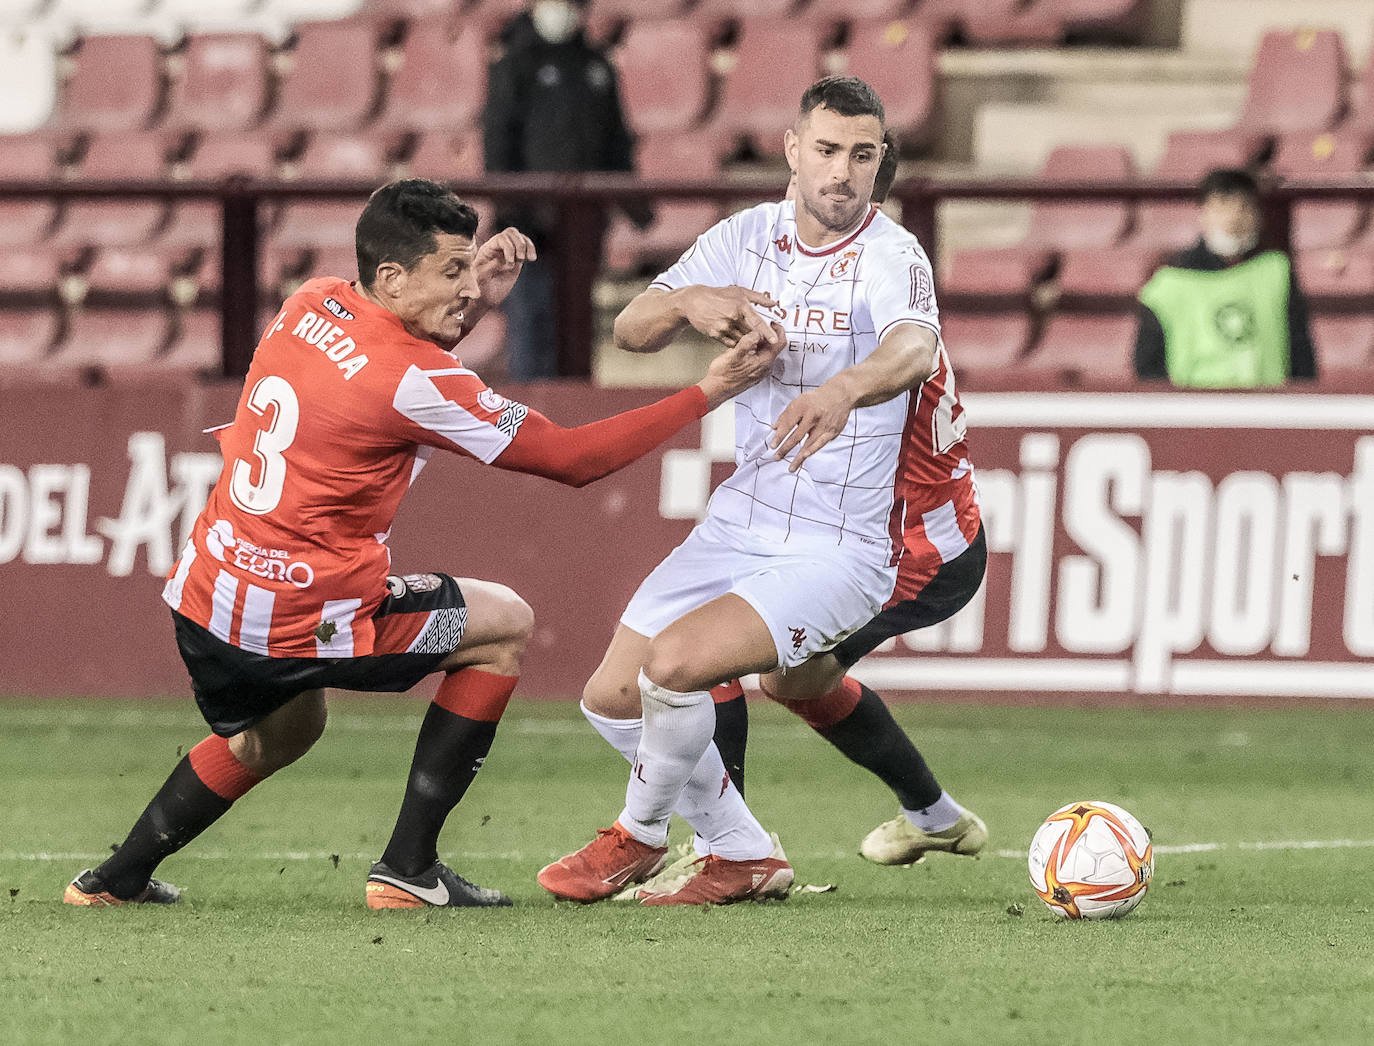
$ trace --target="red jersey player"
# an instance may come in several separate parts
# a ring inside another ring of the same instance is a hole
[[[438,184],[409,179],[374,192],[356,225],[359,280],[313,279],[288,299],[257,347],[232,424],[221,432],[225,467],[164,590],[198,706],[214,732],[179,763],[113,856],[69,884],[63,900],[78,905],[176,902],[180,891],[151,877],[159,862],[200,834],[255,784],[303,755],[321,735],[325,720],[324,687],[404,692],[429,673],[445,674],[422,726],[395,831],[367,880],[365,898],[372,908],[505,905],[508,897],[465,881],[437,858],[438,831],[483,762],[514,685],[534,620],[530,608],[506,586],[436,573],[393,576],[385,542],[398,503],[434,448],[579,486],[621,468],[766,374],[776,353],[755,335],[715,359],[701,382],[647,407],[568,430],[492,390],[445,349],[454,345],[485,310],[501,302],[534,248],[512,229],[476,248],[476,211]]]

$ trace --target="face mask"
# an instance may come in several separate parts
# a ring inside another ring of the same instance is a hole
[[[580,11],[572,4],[555,0],[541,0],[532,10],[531,17],[534,28],[539,37],[549,44],[562,44],[573,38],[579,28]]]
[[[1245,236],[1239,236],[1225,231],[1215,230],[1204,232],[1204,242],[1207,248],[1215,254],[1223,258],[1234,258],[1246,253],[1254,248],[1258,241],[1256,233]]]

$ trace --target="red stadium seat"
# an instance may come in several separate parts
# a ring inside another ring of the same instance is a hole
[[[1108,314],[1088,314],[1060,313],[1052,317],[1034,351],[1021,362],[1021,368],[1030,373],[1050,373],[1070,382],[1086,380],[1129,382],[1134,380],[1133,352],[1136,324],[1135,312]]]
[[[647,228],[639,229],[623,214],[617,213],[612,219],[606,242],[606,267],[612,271],[629,272],[644,266],[661,267],[675,260],[698,236],[720,218],[720,207],[715,203],[684,200],[664,200],[655,203],[655,219]],[[714,158],[692,135],[658,135],[642,139],[636,152],[639,175],[647,179],[711,178],[719,173]]]
[[[0,135],[0,179],[41,180],[53,177],[57,168],[58,142],[52,135],[40,132],[20,135]]]
[[[680,20],[660,22],[634,22],[613,55],[619,74],[620,88],[628,122],[638,134],[647,134],[685,130],[696,125],[702,116],[709,96],[708,43],[704,28],[693,21]]]
[[[332,276],[342,278],[350,281],[358,279],[359,275],[355,247],[332,247],[315,251],[312,257],[309,274],[312,278],[322,276]]]
[[[387,92],[387,98],[379,124],[391,130],[454,131],[478,121],[486,91],[487,58],[485,41],[480,26],[466,22],[456,35],[450,32],[449,18],[429,18],[412,22],[401,52],[402,64],[392,77]]]
[[[746,22],[741,30],[735,53],[735,65],[725,84],[721,101],[708,126],[716,136],[749,135],[760,149],[776,154],[782,150],[783,133],[795,120],[798,103],[803,93],[821,74],[821,49],[827,30],[819,24],[805,21],[761,19]]]
[[[216,373],[220,370],[222,358],[221,319],[218,310],[196,309],[184,312],[180,315],[172,341],[164,353],[155,359],[154,364],[161,371],[204,372]]]
[[[348,246],[353,245],[355,228],[362,201],[332,201],[325,201],[290,204],[283,207],[278,221],[269,233],[269,243],[279,248],[299,249],[325,247]]]
[[[162,250],[107,249],[98,251],[85,276],[89,293],[97,295],[127,295],[148,296],[165,294],[172,280],[177,260]]]
[[[389,172],[388,138],[380,134],[326,132],[312,135],[298,159],[292,165],[294,176],[303,179],[384,182]]]
[[[54,204],[43,200],[0,200],[0,249],[29,246],[46,240],[58,218],[59,210]]]
[[[148,309],[86,309],[75,313],[54,353],[43,361],[45,367],[59,370],[73,368],[96,367],[107,369],[142,367],[150,363],[164,347],[168,338],[168,319],[160,308]]]
[[[8,298],[56,298],[63,278],[63,265],[60,253],[43,249],[40,245],[22,249],[0,249],[0,297]]]
[[[37,363],[48,353],[58,332],[59,321],[57,313],[47,308],[24,308],[20,309],[0,309],[0,378],[5,377],[7,367]]]
[[[1357,134],[1321,131],[1285,135],[1279,141],[1272,164],[1275,171],[1291,179],[1325,179],[1359,174],[1370,151],[1370,142]],[[1293,213],[1292,242],[1296,249],[1343,247],[1350,242],[1365,220],[1365,208],[1357,201],[1304,201],[1296,204]]]
[[[1358,135],[1374,141],[1374,60],[1368,60],[1358,83],[1353,90],[1350,100],[1350,110],[1346,120],[1341,126],[1342,131]]]
[[[1127,244],[1103,248],[1086,248],[1062,253],[1058,276],[1059,293],[1062,297],[1082,299],[1115,298],[1134,298],[1159,266],[1162,252],[1157,248]]]
[[[1149,0],[1023,0],[1023,4],[1008,11],[997,7],[994,13],[975,12],[966,16],[965,24],[968,37],[974,42],[1003,42],[1026,43],[1051,42],[1072,34],[1087,32],[1099,33],[1109,32],[1115,35],[1134,34],[1144,27]]]
[[[416,143],[410,157],[404,164],[410,175],[442,181],[480,178],[484,171],[482,139],[479,132],[470,129],[455,134],[443,131],[434,131],[423,134]]]
[[[1108,201],[1104,202],[1048,202],[1036,204],[1024,245],[1063,248],[1107,246],[1120,241],[1131,221],[1131,209],[1124,203]],[[1048,179],[1117,181],[1129,179],[1135,174],[1130,150],[1120,146],[1061,146],[1053,149],[1040,173]]]
[[[909,14],[913,5],[913,0],[813,0],[806,9],[807,15],[857,22],[876,19],[899,19]],[[916,16],[926,18],[925,3],[917,3]]]
[[[941,317],[942,335],[956,373],[961,379],[968,373],[995,374],[1013,368],[1029,343],[1031,326],[1030,316],[1024,311],[989,313],[946,313]]]
[[[1032,286],[1048,276],[1054,257],[1051,250],[1041,247],[1008,247],[1004,248],[974,248],[954,251],[942,276],[941,287],[946,297],[1019,297],[1028,294]]]
[[[644,20],[644,21],[670,19],[678,16],[686,5],[686,0],[591,0],[590,11],[592,16],[607,19],[614,18]]]
[[[260,35],[247,33],[221,33],[190,36],[184,55],[184,72],[172,82],[167,113],[161,126],[174,130],[223,133],[247,130],[260,121],[268,105],[270,86],[268,67],[269,59],[267,41]]]
[[[1319,375],[1333,371],[1374,371],[1374,313],[1355,314],[1314,312],[1311,320],[1312,332]]]
[[[1172,132],[1167,138],[1165,151],[1154,172],[1156,178],[1197,182],[1211,170],[1219,168],[1243,168],[1249,160],[1249,147],[1237,136],[1219,136],[1210,132]],[[1199,237],[1198,208],[1195,201],[1179,202],[1145,202],[1138,206],[1134,231],[1129,241],[1133,246],[1158,248],[1169,251],[1181,250],[1195,241]]]
[[[147,199],[118,199],[114,200],[77,200],[66,205],[63,220],[49,242],[65,248],[79,248],[88,246],[127,247],[147,242],[163,222],[167,213],[167,205],[162,201]],[[79,177],[96,180],[140,178],[154,180],[166,176],[168,145],[166,136],[156,132],[101,135],[92,141],[79,167]]]
[[[363,126],[371,113],[375,102],[378,70],[375,29],[364,22],[341,22],[311,23],[298,27],[296,46],[290,56],[290,70],[283,77],[277,102],[270,120],[273,128],[296,129],[351,131]]]
[[[871,21],[851,26],[846,53],[846,71],[865,80],[872,85],[884,102],[887,126],[904,142],[923,141],[930,129],[935,97],[936,75],[935,40],[931,29],[926,23],[915,20]]]
[[[236,176],[266,179],[274,175],[276,167],[276,146],[271,136],[265,133],[254,133],[228,136],[212,136],[203,138],[185,163],[185,172],[188,178],[199,181],[217,181]]]
[[[162,89],[162,62],[157,40],[150,36],[112,35],[89,37],[83,41],[77,54],[75,71],[62,89],[58,123],[62,129],[104,133],[140,130],[150,125],[158,107]]]
[[[1310,298],[1346,299],[1352,302],[1369,302],[1374,284],[1374,253],[1360,250],[1337,250],[1315,249],[1296,252],[1296,268],[1299,284]]]
[[[1236,128],[1268,135],[1333,127],[1344,108],[1348,65],[1341,36],[1334,30],[1295,29],[1269,31],[1262,39],[1250,72],[1248,96]]]
[[[745,17],[750,18],[780,19],[790,14],[797,5],[797,0],[751,0],[746,4],[742,4],[735,0],[699,0],[692,12],[692,17],[699,19],[710,19],[721,20]]]

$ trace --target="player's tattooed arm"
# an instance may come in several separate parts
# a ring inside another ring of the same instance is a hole
[[[512,289],[525,263],[536,260],[537,255],[532,240],[514,228],[507,228],[487,239],[478,250],[475,257],[476,278],[481,289],[481,298],[466,309],[463,324],[465,332],[470,331],[487,312],[500,307]]]
[[[905,322],[893,327],[870,355],[861,362],[838,373],[824,384],[797,397],[782,412],[774,425],[770,445],[775,448],[775,460],[784,460],[795,451],[788,470],[795,473],[806,459],[844,430],[851,410],[887,401],[927,379],[934,369],[938,338],[933,330],[918,323]]]
[[[730,348],[751,332],[771,348],[781,348],[783,337],[780,326],[768,323],[755,306],[770,309],[778,304],[766,294],[739,286],[717,287],[691,285],[673,290],[650,288],[636,297],[617,317],[614,327],[615,343],[623,350],[642,353],[659,351],[689,326]]]

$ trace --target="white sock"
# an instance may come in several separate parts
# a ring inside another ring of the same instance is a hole
[[[620,824],[634,837],[651,846],[666,846],[669,821],[687,783],[712,740],[715,726],[714,703],[708,691],[676,692],[655,684],[641,670],[639,678],[644,715],[641,738],[626,793],[626,805],[619,818]]]
[[[938,799],[930,805],[920,810],[910,810],[903,808],[902,812],[915,827],[927,832],[937,832],[953,826],[964,812],[962,807],[947,794],[943,789]]]
[[[711,852],[730,860],[751,860],[766,857],[772,852],[772,839],[752,814],[733,783],[721,789],[727,779],[722,757],[712,741],[690,777],[674,810],[695,829],[693,847],[700,858]],[[591,712],[583,702],[581,710],[593,728],[632,765],[641,740],[643,719],[615,720]]]

